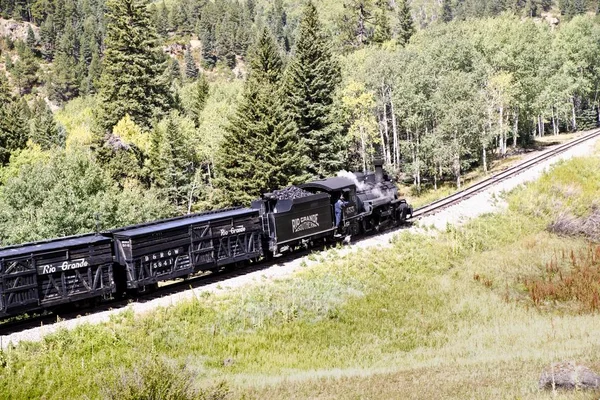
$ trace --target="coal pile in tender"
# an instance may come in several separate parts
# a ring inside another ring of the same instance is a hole
[[[291,200],[299,198],[307,197],[313,194],[300,188],[295,186],[290,186],[283,189],[273,191],[272,195],[278,200]]]

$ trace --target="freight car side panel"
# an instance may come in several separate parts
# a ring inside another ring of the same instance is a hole
[[[231,218],[231,220],[217,221],[211,225],[212,233],[212,240],[216,265],[219,266],[258,258],[261,254],[261,235],[262,231],[259,217],[257,211],[246,217]]]
[[[200,214],[183,219],[172,220],[115,232],[115,250],[117,261],[126,268],[127,288],[140,288],[161,281],[181,277],[198,271],[214,269],[218,266],[258,257],[261,247],[257,246],[260,228],[257,211],[249,209],[237,209],[207,214]]]
[[[43,242],[32,243],[0,250],[0,315],[8,315],[38,308],[42,306],[49,307],[83,299],[109,296],[115,291],[115,286],[112,268],[112,251],[110,239],[97,235],[88,235]]]

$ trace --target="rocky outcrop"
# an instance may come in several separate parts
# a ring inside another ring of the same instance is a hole
[[[565,361],[567,362],[556,363],[552,364],[549,368],[542,372],[539,382],[540,389],[554,390],[557,389],[569,390],[578,389],[600,389],[600,376],[585,366],[577,364],[573,361]]]
[[[10,19],[6,19],[0,18],[0,37],[5,37],[7,36],[13,40],[21,40],[25,41],[27,37],[28,27],[31,26],[34,33],[37,39],[39,39],[39,28],[32,24],[27,22],[18,22],[14,20]]]

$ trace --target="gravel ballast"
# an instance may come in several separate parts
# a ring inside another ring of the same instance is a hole
[[[0,337],[2,349],[22,341],[38,341],[46,335],[62,328],[71,329],[85,323],[94,324],[108,322],[111,316],[130,309],[136,314],[143,314],[160,307],[167,307],[185,300],[196,298],[203,292],[209,292],[218,293],[254,283],[263,282],[267,279],[276,279],[290,276],[293,272],[301,268],[319,263],[317,260],[310,260],[308,255],[297,259],[231,278],[225,281],[210,283],[200,287],[186,290],[149,301],[132,303],[125,308],[103,311],[69,320],[57,322],[53,324],[30,329]],[[512,190],[519,185],[535,180],[547,169],[558,161],[591,154],[598,139],[591,139],[529,169],[459,203],[449,207],[435,214],[421,218],[415,226],[402,231],[421,231],[423,227],[445,229],[448,224],[459,225],[482,214],[500,211],[507,206],[500,198],[501,193]],[[389,232],[364,239],[338,250],[338,254],[346,254],[360,248],[368,248],[389,246],[390,240],[397,232]],[[294,191],[295,196],[299,194]]]

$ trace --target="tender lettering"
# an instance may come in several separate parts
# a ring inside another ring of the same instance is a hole
[[[318,214],[314,214],[306,216],[292,219],[292,230],[294,233],[315,228],[319,227],[318,218]]]

